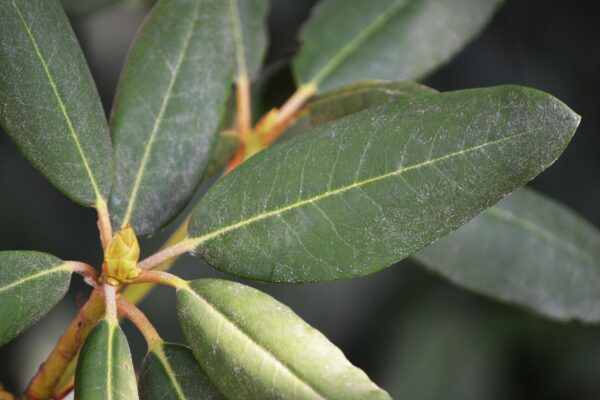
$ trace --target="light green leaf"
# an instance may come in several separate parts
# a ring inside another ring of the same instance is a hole
[[[158,348],[150,349],[143,362],[140,374],[139,388],[140,392],[140,399],[145,400],[217,400],[224,399],[218,392],[212,383],[198,364],[191,351],[188,347],[172,344],[164,344]]]
[[[428,95],[438,93],[435,90],[423,85],[413,82],[382,81],[373,80],[352,83],[318,96],[307,104],[307,108],[312,126],[315,127],[374,106],[424,95]]]
[[[217,134],[232,81],[234,60],[232,47],[228,3],[221,0],[163,0],[158,2],[143,25],[131,50],[118,88],[111,122],[114,144],[116,176],[109,206],[115,223],[120,226],[130,223],[138,234],[150,234],[172,219],[185,204],[196,188],[206,168],[214,140]]]
[[[40,319],[56,305],[65,295],[69,287],[72,271],[68,264],[50,254],[28,251],[1,251],[0,256],[0,346],[11,340]]]
[[[126,337],[119,326],[103,319],[88,337],[82,349],[79,357],[75,375],[75,397],[79,400],[129,400],[138,399],[137,386],[130,352]]]
[[[375,272],[404,258],[462,225],[547,168],[563,152],[581,119],[555,97],[535,90],[516,86],[501,86],[493,88],[466,90],[416,98],[375,107],[316,128],[258,154],[215,184],[194,209],[189,227],[189,243],[210,264],[227,273],[258,280],[281,282],[325,281],[359,276]]]
[[[363,371],[351,365],[341,351],[316,330],[303,321],[287,307],[264,293],[238,283],[220,280],[198,280],[190,283],[189,287],[179,290],[177,296],[177,310],[180,324],[197,360],[222,393],[230,399],[389,399],[388,395],[369,380]]]
[[[369,79],[414,80],[422,77],[447,61],[484,27],[502,0],[324,0],[318,4],[301,32],[302,48],[292,64],[298,80],[302,85],[313,85],[324,91],[353,81]]]
[[[570,210],[556,202],[529,189],[523,188],[458,230],[416,254],[414,258],[428,268],[437,272],[459,285],[494,298],[520,305],[543,315],[563,321],[575,319],[587,322],[600,322],[600,231]]]
[[[9,0],[0,2],[0,108],[0,125],[34,166],[59,189],[74,201],[84,205],[93,205],[103,200],[109,193],[111,181],[111,153],[107,125],[101,103],[83,55],[63,10],[57,0]]]
[[[252,79],[257,73],[261,67],[266,49],[267,41],[266,20],[269,3],[267,0],[226,0],[229,4],[229,12],[236,56],[236,77],[242,76]]]

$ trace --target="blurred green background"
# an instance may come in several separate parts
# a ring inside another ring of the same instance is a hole
[[[553,323],[516,308],[463,291],[405,261],[379,273],[352,281],[294,286],[250,283],[285,303],[339,346],[353,363],[365,370],[371,378],[398,399],[600,399],[600,327]],[[425,83],[441,91],[509,83],[517,83],[541,89],[560,98],[584,118],[570,147],[554,166],[534,181],[532,186],[564,202],[600,227],[600,116],[599,109],[600,30],[594,2],[574,0],[568,3],[537,0],[508,0],[483,33],[449,64],[432,75]],[[31,249],[46,251],[65,259],[79,259],[99,266],[101,257],[94,210],[77,206],[52,187],[27,163],[7,137],[0,134],[0,250]],[[90,14],[81,14],[79,7],[85,0],[64,0],[71,5],[73,23],[90,64],[106,109],[109,110],[123,59],[146,10],[128,0]],[[69,294],[56,309],[18,339],[0,349],[0,380],[9,390],[22,391],[90,291],[76,276]],[[267,61],[271,75],[258,104],[262,108],[277,106],[293,90],[287,62],[297,49],[296,32],[314,4],[312,0],[273,0],[269,21],[270,45]],[[174,292],[161,287],[141,304],[165,339],[182,342],[174,310]],[[175,272],[186,278],[224,276],[188,256],[175,267]],[[146,346],[136,330],[125,324],[137,364],[143,356]],[[158,248],[170,229],[141,243],[146,253]]]

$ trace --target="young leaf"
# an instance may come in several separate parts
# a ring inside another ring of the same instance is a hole
[[[75,375],[75,397],[79,400],[127,400],[138,399],[137,386],[130,352],[126,337],[119,326],[108,321],[104,320],[94,329],[87,339],[80,353]]]
[[[63,298],[69,287],[72,269],[63,261],[49,254],[30,251],[1,251],[0,259],[0,346],[11,340],[36,322],[48,312]]]
[[[324,91],[353,81],[369,79],[414,80],[422,77],[445,62],[464,46],[488,21],[502,0],[377,0],[373,1],[351,0],[324,0],[316,6],[311,17],[301,31],[302,48],[292,64],[298,80],[303,85],[313,85]]]
[[[414,255],[415,259],[428,268],[437,272],[459,285],[501,300],[521,305],[546,316],[560,320],[578,319],[587,322],[600,322],[600,231],[572,211],[550,199],[524,187],[458,230]]]
[[[190,243],[208,263],[227,273],[264,281],[287,282],[325,281],[360,276],[380,270],[404,258],[462,225],[544,170],[561,154],[581,119],[553,96],[531,89],[514,86],[501,86],[493,88],[467,90],[420,97],[372,108],[314,129],[260,153],[221,180],[210,189],[195,208],[189,227]]]
[[[116,176],[109,206],[115,223],[120,226],[130,223],[139,235],[151,234],[174,217],[191,196],[205,170],[219,126],[232,81],[233,61],[228,3],[220,0],[160,0],[143,25],[129,54],[117,92],[111,123],[114,144]]]
[[[390,81],[383,81],[371,80],[352,83],[331,91],[327,92],[311,101],[307,106],[312,126],[315,127],[323,124],[363,110],[373,106],[424,95],[434,94],[438,92],[428,87],[414,82]]]
[[[165,344],[157,349],[151,349],[144,359],[140,374],[139,387],[141,400],[194,400],[198,399],[215,400],[225,399],[219,393],[199,365],[188,347],[172,344]]]
[[[266,16],[269,4],[267,0],[226,0],[229,4],[229,10],[230,20],[236,55],[236,78],[241,76],[252,79],[260,69],[264,56],[267,42],[266,21]]]
[[[351,365],[341,351],[316,330],[303,321],[287,307],[264,293],[238,283],[212,279],[192,281],[188,288],[179,290],[177,296],[177,310],[180,324],[197,360],[222,393],[230,399],[350,399],[389,399],[388,395],[369,380],[363,371]]]
[[[74,201],[84,205],[93,205],[104,199],[108,194],[111,182],[111,148],[105,116],[98,95],[79,45],[58,0],[9,0],[0,2],[0,99],[0,125],[34,166],[59,189]]]

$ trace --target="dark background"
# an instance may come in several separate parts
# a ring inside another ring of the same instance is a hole
[[[499,304],[456,288],[445,281],[406,262],[371,276],[343,282],[294,286],[254,284],[293,308],[299,315],[326,334],[357,365],[395,397],[409,399],[600,399],[600,327],[553,323],[510,306]],[[544,90],[560,98],[583,117],[578,133],[561,159],[532,183],[534,187],[553,196],[600,226],[600,128],[599,113],[600,30],[594,1],[553,2],[538,0],[508,0],[487,28],[454,59],[424,82],[441,91],[514,82]],[[31,168],[6,136],[0,134],[0,250],[31,249],[46,251],[65,259],[79,259],[99,266],[101,260],[94,212],[71,203]],[[105,105],[109,109],[122,61],[144,11],[127,3],[84,16],[71,16],[85,51]],[[9,389],[22,390],[73,316],[88,290],[76,276],[68,297],[40,323],[0,350],[0,381]],[[264,97],[274,106],[292,92],[292,82],[285,62],[296,52],[295,32],[308,13],[313,1],[274,0],[269,22],[271,41],[267,63],[278,66]],[[174,310],[174,291],[160,287],[141,306],[167,340],[181,341]],[[222,275],[189,257],[178,264],[174,271],[187,278]],[[138,363],[145,351],[143,340],[129,324],[124,325]],[[168,231],[141,243],[146,252],[159,246]]]

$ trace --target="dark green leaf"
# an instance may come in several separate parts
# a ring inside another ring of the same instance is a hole
[[[71,276],[71,269],[67,263],[49,254],[29,251],[1,251],[0,259],[0,346],[11,340],[36,322],[56,305],[63,298],[69,287]]]
[[[129,400],[138,399],[137,386],[130,352],[127,340],[121,329],[117,324],[104,320],[94,329],[85,342],[78,360],[75,376],[75,398],[79,400]]]
[[[111,182],[111,152],[106,120],[98,95],[83,55],[62,8],[57,0],[8,0],[0,2],[0,103],[0,123],[2,127],[34,166],[65,194],[80,204],[93,205],[105,198],[108,194]]]
[[[193,212],[189,228],[190,243],[208,263],[227,273],[264,281],[289,282],[323,281],[354,277],[375,272],[404,258],[462,225],[544,170],[561,154],[571,138],[580,120],[567,106],[551,96],[535,90],[514,86],[502,86],[493,88],[468,90],[425,96],[372,108],[311,130],[260,153],[216,183],[201,200]]]
[[[600,231],[570,210],[546,197],[524,188],[516,192],[468,224],[416,254],[414,258],[425,266],[448,278],[459,285],[501,300],[521,305],[546,316],[561,320],[577,319],[588,322],[600,322]]]
[[[187,340],[199,363],[226,398],[247,400],[257,399],[389,399],[388,395],[369,380],[363,371],[351,365],[340,350],[331,343],[319,332],[304,322],[291,310],[271,297],[257,290],[237,283],[220,280],[198,280],[190,283],[189,288],[179,290],[177,297],[177,307],[179,320]]]
[[[227,163],[230,158],[234,155],[239,143],[238,137],[230,134],[227,132],[221,132],[218,136],[211,155],[210,160],[205,172],[204,179],[211,176]]]
[[[259,70],[262,64],[266,48],[267,41],[266,20],[269,2],[266,0],[227,0],[229,4],[229,11],[236,54],[236,76],[241,76],[253,78]]]
[[[221,0],[163,0],[158,2],[143,25],[131,50],[118,88],[111,124],[115,149],[116,176],[110,203],[110,209],[116,224],[122,226],[130,222],[137,234],[150,234],[172,219],[185,204],[196,188],[206,168],[214,139],[217,134],[232,80],[234,59],[232,49],[228,3]]]
[[[402,99],[406,99],[418,96],[437,93],[435,90],[414,82],[376,81],[363,81],[346,85],[340,88],[327,92],[311,101],[307,106],[312,126],[315,127],[374,106],[388,103]]]
[[[212,383],[200,367],[190,349],[184,346],[172,344],[164,344],[159,348],[151,349],[145,358],[141,369],[139,382],[140,398],[144,400],[195,400],[224,399],[218,392]]]
[[[304,85],[314,85],[320,89],[325,90],[354,81],[369,79],[414,80],[422,77],[445,62],[464,46],[488,21],[502,0],[324,0],[317,5],[301,33],[302,49],[292,65],[300,83]]]
[[[306,130],[360,111],[370,107],[417,96],[437,93],[435,90],[414,82],[370,81],[363,81],[344,86],[318,96],[306,106],[307,114],[301,116],[295,124],[285,132],[281,139],[288,139]],[[229,122],[223,126],[212,153],[210,162],[205,175],[210,176],[227,162],[235,152],[239,139],[231,133],[234,123],[231,110],[235,108],[233,104],[227,111],[225,121]]]

